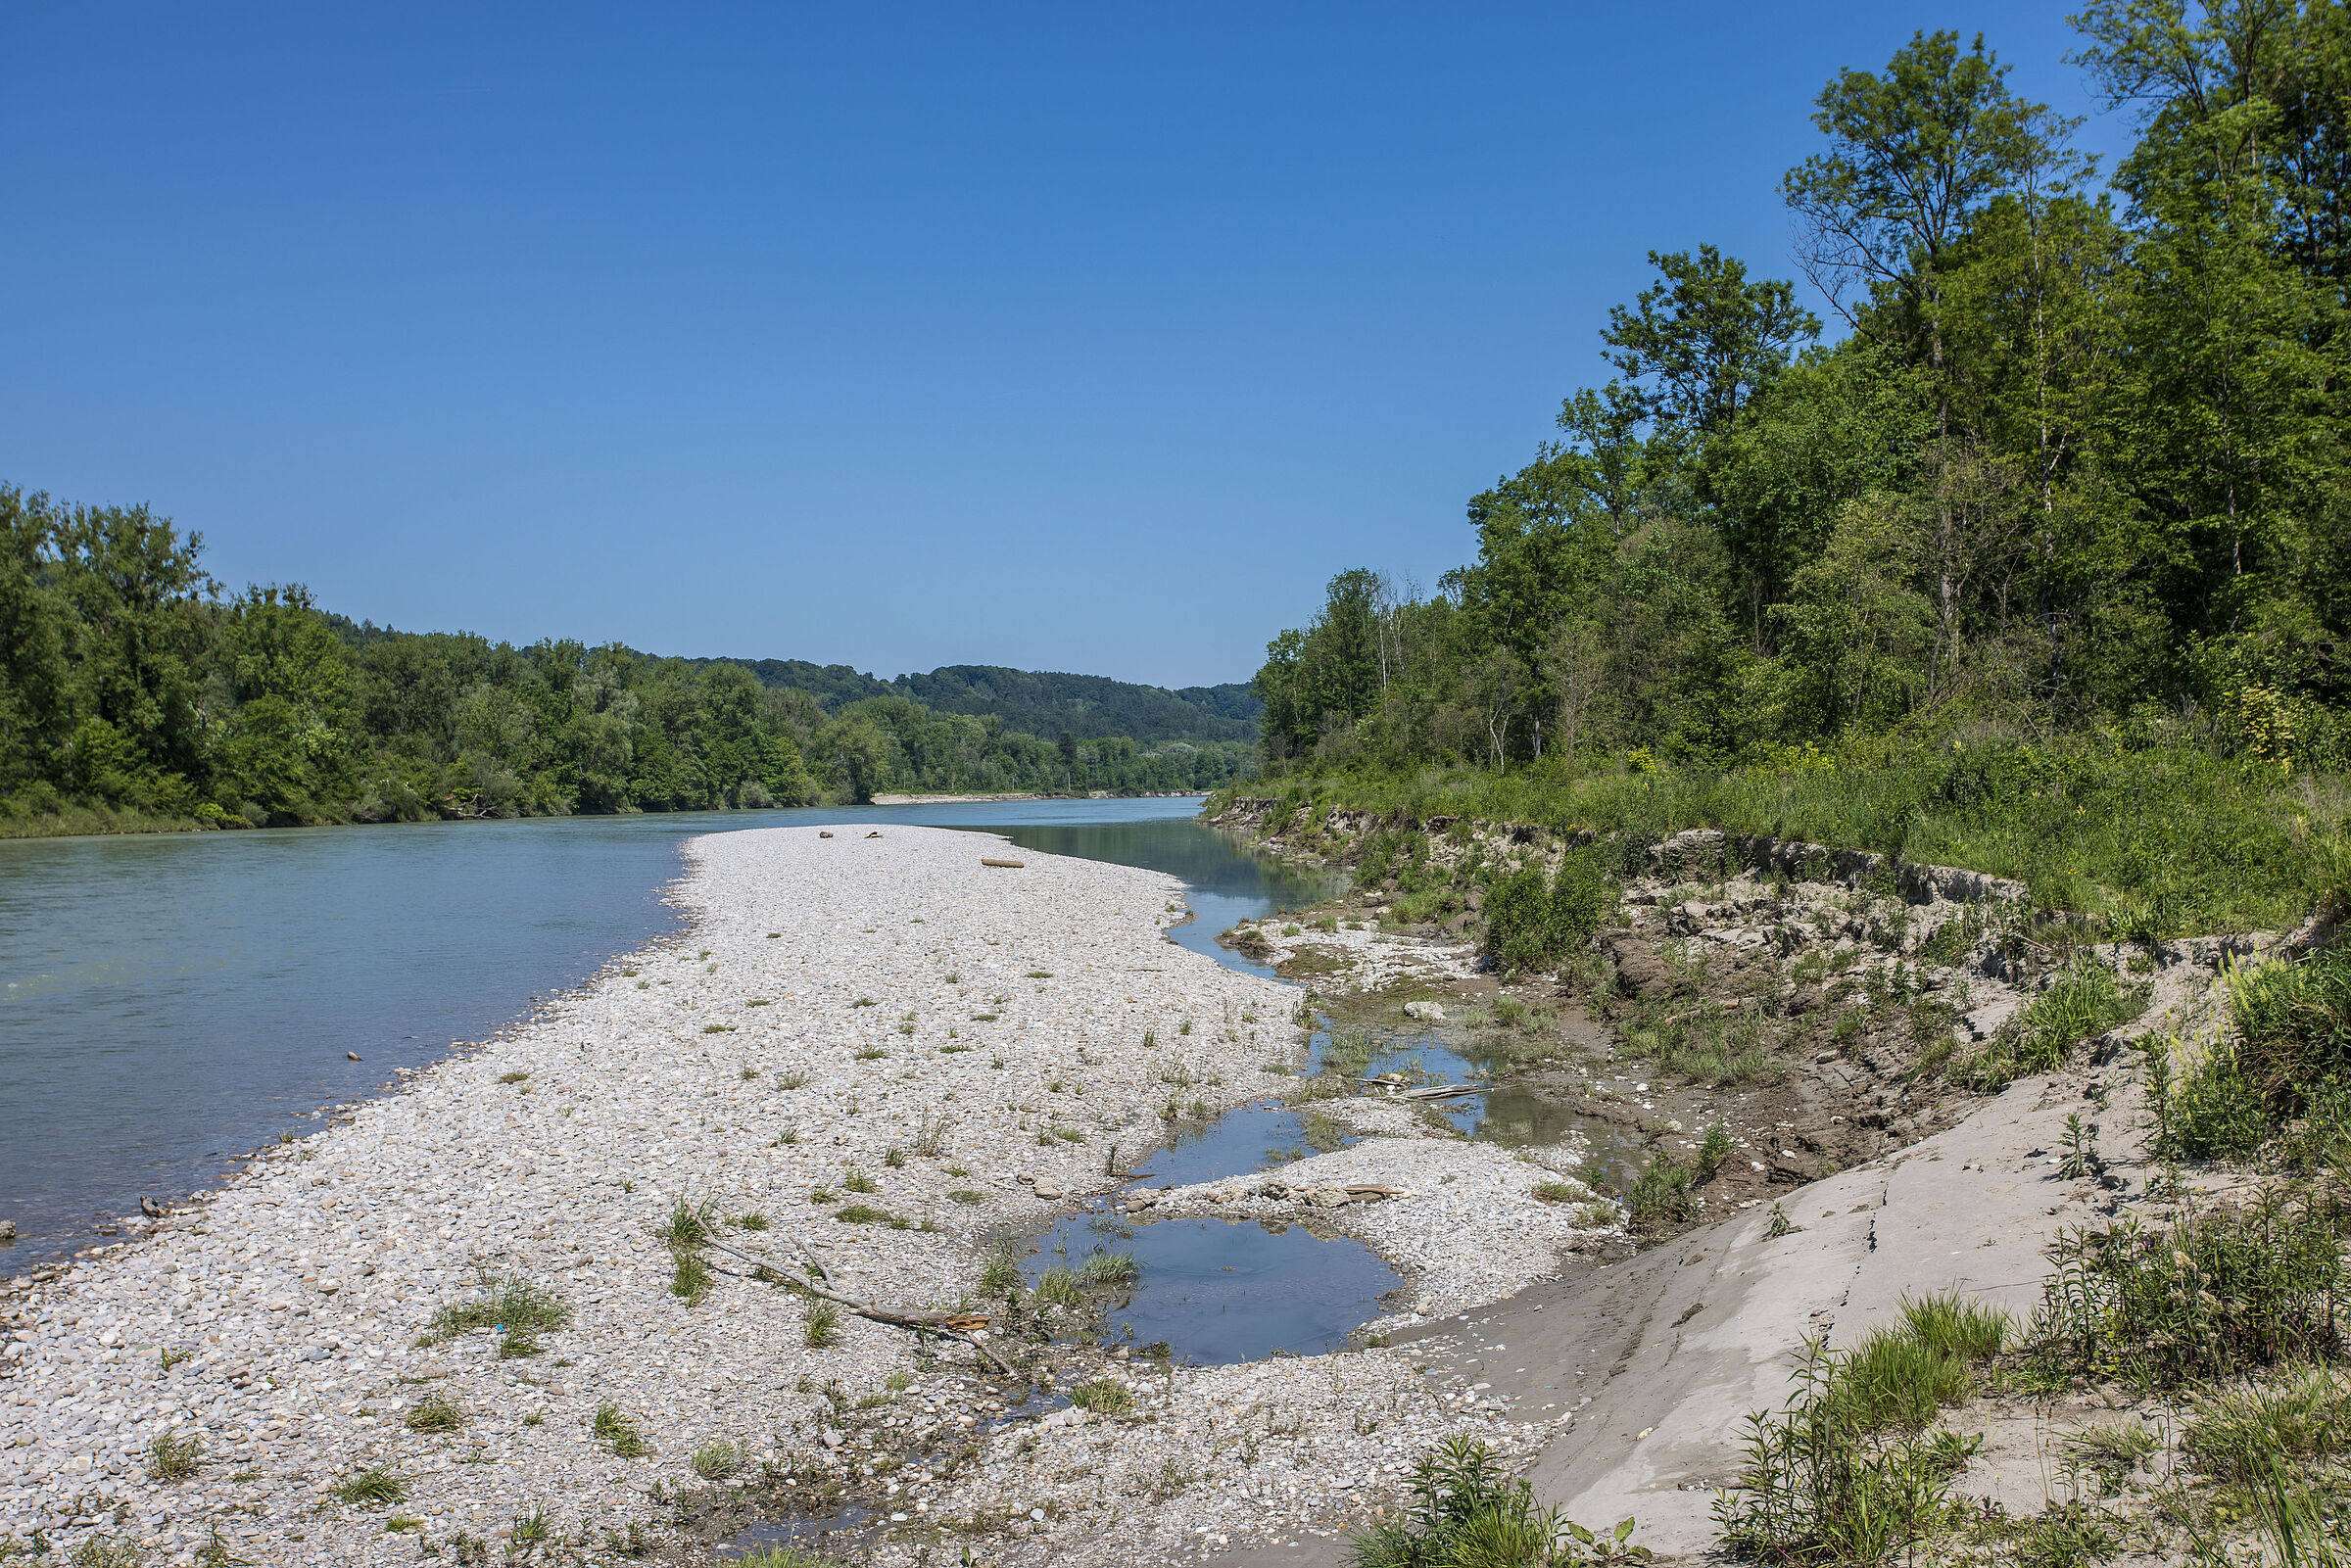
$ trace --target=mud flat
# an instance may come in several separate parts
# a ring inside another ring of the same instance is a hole
[[[640,953],[494,1040],[413,1075],[402,1091],[259,1160],[216,1197],[136,1228],[140,1239],[43,1278],[19,1277],[0,1304],[0,1534],[71,1549],[102,1534],[182,1563],[214,1542],[255,1563],[414,1563],[420,1543],[550,1561],[600,1559],[631,1538],[669,1561],[709,1560],[691,1518],[744,1520],[792,1496],[864,1512],[871,1559],[1139,1562],[1331,1533],[1381,1504],[1422,1447],[1452,1431],[1529,1453],[1541,1429],[1490,1391],[1439,1387],[1399,1351],[1370,1350],[1217,1369],[1151,1363],[1035,1335],[976,1295],[992,1235],[1032,1228],[1085,1192],[1109,1190],[1108,1146],[1138,1152],[1157,1139],[1172,1069],[1214,1114],[1279,1086],[1264,1068],[1297,1057],[1296,992],[1182,951],[1161,935],[1181,914],[1181,884],[1158,873],[1003,848],[970,832],[891,827],[745,831],[695,840],[677,896],[694,921],[687,936]],[[1526,1229],[1540,1171],[1502,1151],[1456,1146],[1418,1174],[1372,1139],[1334,1161],[1333,1180],[1368,1172],[1444,1202],[1395,1196],[1367,1212],[1366,1236],[1429,1278],[1420,1315],[1499,1301],[1550,1268],[1548,1245],[1521,1245],[1475,1273],[1430,1250],[1439,1231]],[[810,1347],[810,1301],[755,1274],[795,1271],[813,1255],[838,1292],[883,1307],[1000,1313],[987,1332],[1038,1384],[996,1376],[971,1351],[846,1314],[832,1346]],[[485,1275],[560,1297],[570,1317],[530,1346],[491,1325],[436,1333],[436,1314],[485,1300]],[[681,1204],[717,1221],[706,1288],[684,1298],[662,1233]],[[1098,1416],[1065,1403],[1080,1377],[1125,1391]],[[158,1438],[194,1449],[184,1474],[155,1473]],[[649,1451],[615,1443],[603,1409],[626,1420]],[[372,1502],[341,1494],[372,1471],[388,1481]],[[455,1412],[411,1428],[428,1400]]]

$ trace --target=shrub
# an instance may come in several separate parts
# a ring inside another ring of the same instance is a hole
[[[1499,881],[1487,895],[1485,951],[1507,974],[1547,969],[1582,945],[1598,927],[1607,903],[1607,886],[1597,852],[1586,849],[1569,852],[1563,859],[1556,879],[1547,885],[1541,871],[1530,867]]]
[[[1925,1436],[1903,1425],[1872,1425],[1871,1416],[1905,1417],[1911,1409],[1872,1389],[1847,1390],[1845,1376],[1847,1358],[1832,1354],[1816,1340],[1808,1343],[1797,1393],[1780,1412],[1750,1416],[1745,1460],[1732,1487],[1717,1497],[1713,1511],[1726,1546],[1738,1555],[1775,1563],[1877,1563],[1925,1538],[1946,1519],[1948,1482],[1972,1449],[1947,1431]]]
[[[2291,1191],[2267,1185],[2241,1205],[2185,1211],[2169,1229],[2150,1229],[2129,1218],[2098,1232],[2080,1227],[2061,1236],[2051,1255],[2056,1262],[2031,1332],[2037,1357],[2065,1369],[2163,1389],[2292,1360],[2331,1358],[2343,1351],[2333,1307],[2346,1283],[2342,1243],[2335,1229],[2332,1200],[2324,1189]]]
[[[2351,1100],[2351,952],[2330,947],[2297,962],[2277,961],[2228,974],[2231,1038],[2180,1082],[2167,1108],[2168,1152],[2193,1159],[2241,1158],[2250,1155],[2274,1132],[2300,1118],[2306,1125],[2281,1153],[2291,1164],[2328,1164],[2345,1144],[2346,1102]]]
[[[1411,1502],[1394,1518],[1371,1524],[1351,1536],[1357,1568],[1564,1568],[1583,1561],[1597,1565],[1649,1560],[1647,1547],[1626,1544],[1635,1521],[1624,1519],[1610,1532],[1596,1534],[1566,1521],[1558,1509],[1537,1507],[1530,1485],[1508,1476],[1494,1452],[1482,1444],[1459,1436],[1421,1454],[1410,1483]]]

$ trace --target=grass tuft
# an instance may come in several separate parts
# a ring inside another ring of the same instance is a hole
[[[331,1486],[332,1495],[345,1503],[386,1506],[405,1500],[408,1491],[407,1481],[379,1465],[356,1472]]]

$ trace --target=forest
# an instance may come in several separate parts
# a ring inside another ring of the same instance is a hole
[[[1261,671],[1261,795],[1653,835],[1702,824],[1893,851],[2024,878],[2043,905],[2087,912],[2140,935],[2293,922],[2316,904],[2351,905],[2344,765],[2351,750],[2351,9],[2330,0],[2096,0],[2074,18],[2077,64],[2104,107],[2128,116],[2135,146],[2109,170],[2074,146],[2080,121],[2019,96],[1984,39],[1919,32],[1879,71],[1843,70],[1813,99],[1814,150],[1780,180],[1805,292],[1711,246],[1649,255],[1654,279],[1597,326],[1608,379],[1565,397],[1552,441],[1465,505],[1475,557],[1425,591],[1363,568],[1339,572],[1312,623],[1274,638]]]
[[[401,633],[323,612],[300,587],[226,592],[202,567],[202,541],[143,507],[81,507],[0,484],[0,835],[182,826],[240,827],[557,814],[747,808],[868,799],[887,790],[1015,792],[1155,791],[1216,787],[1245,771],[1252,747],[1244,739],[1142,742],[1121,736],[1043,737],[1009,728],[999,714],[939,713],[894,690],[829,704],[808,690],[766,685],[743,663],[654,657],[620,644],[545,641],[523,648],[472,635]]]
[[[2192,14],[2173,0],[2101,0],[2077,17],[2079,63],[2104,104],[2135,117],[2136,146],[2109,172],[2072,146],[2079,122],[2018,96],[1982,37],[1919,33],[1880,71],[1843,71],[1815,98],[1816,150],[1780,181],[1809,295],[1711,247],[1651,256],[1655,280],[1598,328],[1610,379],[1565,398],[1554,441],[1466,505],[1476,557],[1423,594],[1365,569],[1339,573],[1313,624],[1274,639],[1258,678],[1266,763],[1274,771],[1472,763],[1493,770],[1636,751],[1664,765],[1774,766],[1874,740],[2044,742],[2091,734],[2121,747],[2187,743],[2224,755],[2338,768],[2351,745],[2343,632],[2351,604],[2351,9],[2252,0]]]

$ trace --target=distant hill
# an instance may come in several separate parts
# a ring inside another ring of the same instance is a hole
[[[744,666],[769,687],[793,687],[814,693],[829,712],[860,699],[895,693],[943,712],[1000,716],[1008,728],[1051,737],[1066,730],[1080,739],[1123,735],[1146,744],[1168,741],[1254,740],[1261,705],[1247,685],[1233,684],[1172,690],[1097,677],[983,666],[949,666],[886,682],[843,665],[819,666],[801,660],[723,660]]]

